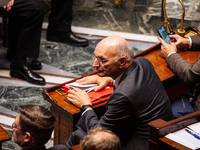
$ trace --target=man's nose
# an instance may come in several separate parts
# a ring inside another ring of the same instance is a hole
[[[94,61],[92,66],[95,67],[99,67],[100,65],[97,59],[97,57]]]

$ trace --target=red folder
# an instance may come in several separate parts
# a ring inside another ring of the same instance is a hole
[[[103,101],[106,101],[110,96],[113,92],[113,86],[108,86],[102,90],[97,92],[93,90],[88,93],[89,96],[91,100],[92,104],[93,105],[97,104]],[[68,90],[73,89],[67,86],[62,86],[61,89],[67,93],[68,93]]]

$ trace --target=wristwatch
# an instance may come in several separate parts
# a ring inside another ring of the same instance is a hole
[[[81,114],[89,107],[93,108],[92,107],[92,105],[83,105],[80,109]]]

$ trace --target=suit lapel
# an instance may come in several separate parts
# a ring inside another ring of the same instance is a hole
[[[126,70],[122,76],[120,80],[118,85],[132,72],[136,67],[137,65],[133,60],[133,62]]]

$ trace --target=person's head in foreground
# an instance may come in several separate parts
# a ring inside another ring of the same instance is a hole
[[[92,129],[88,131],[87,135],[85,136],[81,142],[81,149],[84,150],[121,150],[121,144],[119,139],[118,136],[111,131],[100,127],[99,127]]]
[[[35,105],[24,105],[19,107],[20,114],[16,117],[15,121],[12,125],[12,129],[14,130],[13,135],[15,144],[16,143],[22,147],[37,147],[44,146],[45,143],[47,143],[51,136],[54,126],[55,118],[49,110],[41,106]]]
[[[114,80],[117,77],[129,67],[132,62],[134,58],[134,53],[132,48],[127,41],[123,38],[119,36],[115,35],[114,35],[106,38],[105,38],[99,42],[95,49],[94,54],[92,55],[94,60],[93,67],[95,67],[97,69],[99,77],[100,76],[108,76],[113,78]]]

